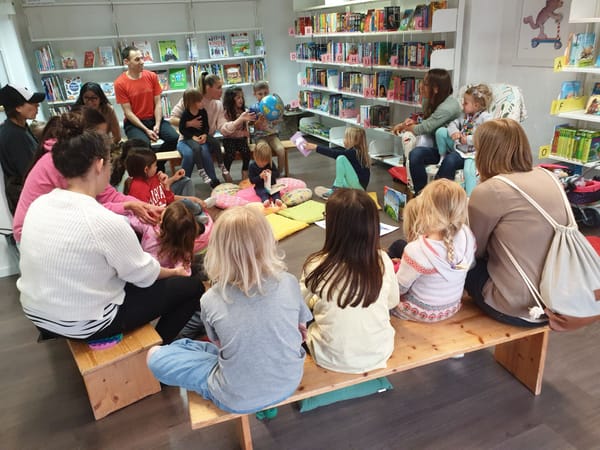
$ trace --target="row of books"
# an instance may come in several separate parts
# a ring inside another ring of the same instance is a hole
[[[319,110],[341,118],[354,118],[358,116],[358,110],[355,99],[356,98],[343,96],[342,94],[330,94],[303,90],[299,92],[299,101],[301,106],[307,108]]]
[[[358,123],[366,128],[373,127],[378,127],[382,128],[390,126],[390,109],[388,106],[378,105],[361,105],[359,111],[359,116]]]
[[[600,159],[600,131],[594,130],[577,129],[567,124],[558,125],[555,129],[550,152],[551,156],[557,156],[578,161],[585,164]]]
[[[225,84],[253,83],[262,80],[266,79],[266,72],[267,68],[265,60],[248,60],[238,64],[198,64],[194,65],[189,68],[190,74],[190,81],[192,85],[196,85],[199,78],[202,72],[206,72],[217,75],[223,80]]]
[[[222,58],[232,56],[264,55],[265,53],[263,36],[261,31],[255,31],[253,39],[253,50],[251,46],[249,34],[245,32],[239,33],[231,33],[229,36],[229,45],[225,34],[214,34],[207,37],[209,56],[211,58]],[[190,51],[188,56],[190,60],[198,59],[197,45],[195,52],[194,49],[193,39],[192,44],[188,44]]]
[[[424,42],[414,41],[400,43],[380,42],[366,42],[362,43],[329,41],[325,43],[313,42],[300,43],[296,45],[296,59],[304,60],[370,65],[385,65],[424,68],[430,67],[431,53],[435,50],[445,48],[445,40]]]
[[[344,32],[372,32],[416,30],[430,29],[434,10],[447,8],[447,1],[442,1],[432,1],[427,4],[420,4],[413,8],[407,8],[402,12],[399,6],[391,6],[380,9],[369,9],[366,13],[354,12],[339,12],[325,13],[299,17],[294,22],[296,36],[300,35]]]
[[[46,100],[50,102],[58,102],[75,100],[79,97],[82,81],[80,77],[69,77],[63,78],[57,75],[49,75],[41,78],[42,83],[46,94]],[[109,97],[114,96],[114,82],[101,82],[100,85],[105,94]]]
[[[305,133],[318,136],[327,139],[329,139],[330,132],[330,128],[326,126],[319,122],[310,122],[306,123],[300,122],[299,126],[299,130]]]

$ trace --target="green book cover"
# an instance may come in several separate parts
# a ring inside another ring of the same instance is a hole
[[[158,44],[160,59],[161,62],[177,61],[179,58],[177,46],[175,40],[162,40],[157,42]]]
[[[183,89],[187,89],[187,74],[185,68],[174,68],[169,70],[169,86],[171,90]]]

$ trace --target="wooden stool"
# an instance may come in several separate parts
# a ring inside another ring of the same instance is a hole
[[[288,177],[289,175],[288,152],[291,150],[296,149],[295,145],[292,141],[288,140],[284,140],[282,141],[281,141],[283,146],[285,150],[284,163],[284,168],[285,176]]]
[[[159,161],[168,161],[170,166],[171,172],[173,175],[176,171],[176,166],[181,165],[181,154],[176,149],[172,151],[160,152],[156,153],[157,159]]]
[[[160,383],[154,377],[146,364],[146,355],[149,348],[163,342],[153,326],[148,324],[136,330],[125,334],[122,341],[113,347],[103,350],[92,350],[86,342],[68,339],[67,342],[83,378],[95,419],[100,419],[113,412],[161,390]]]

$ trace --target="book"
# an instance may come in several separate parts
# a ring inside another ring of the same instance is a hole
[[[406,204],[406,194],[384,185],[384,212],[394,220],[399,222],[402,218],[403,210]]]
[[[385,25],[385,29],[389,31],[397,30],[399,26],[400,20],[400,6],[385,6],[384,9]]]
[[[408,30],[409,28],[410,23],[411,23],[414,11],[414,10],[409,8],[404,11],[400,20],[399,26],[399,30],[404,31]]]
[[[264,39],[261,31],[256,31],[254,37],[254,54],[257,55],[265,55]]]
[[[227,84],[235,84],[242,83],[242,79],[241,68],[240,64],[224,64],[225,79]]]
[[[72,78],[65,78],[64,83],[66,94],[66,100],[76,100],[79,96],[82,82],[80,77],[76,77]]]
[[[230,34],[231,46],[233,56],[250,56],[250,43],[249,38],[247,33],[242,32],[240,33],[234,33]]]
[[[168,84],[171,90],[183,89],[187,89],[187,72],[185,68],[174,68],[169,70]]]
[[[74,69],[78,68],[78,64],[73,52],[71,51],[63,51],[60,53],[61,61],[61,65],[63,69]]]
[[[593,64],[593,58],[595,46],[595,33],[591,32],[589,33],[575,33],[572,37],[569,55],[569,65],[581,67],[590,66]]]
[[[286,186],[286,185],[282,183],[278,183],[272,184],[271,176],[271,172],[269,170],[266,177],[264,181],[264,185],[267,192],[272,195],[280,191]]]
[[[153,54],[150,42],[146,40],[137,40],[139,41],[134,41],[133,40],[132,45],[141,51],[143,59],[146,62],[152,62],[154,61],[153,56]]]
[[[158,70],[154,72],[157,74],[158,80],[162,90],[164,91],[169,89],[169,72],[166,70]]]
[[[591,95],[588,100],[587,105],[586,103],[585,113],[588,114],[600,115],[600,95]]]
[[[559,95],[559,99],[565,99],[573,97],[581,96],[581,81],[577,80],[572,80],[570,81],[563,81],[561,86],[561,90]]]
[[[295,134],[290,137],[290,140],[296,147],[305,157],[309,155],[312,151],[305,148],[307,142],[303,135],[299,130]]]
[[[115,64],[113,49],[111,46],[100,46],[98,48],[99,64],[102,66],[114,66]]]
[[[162,40],[158,42],[159,56],[161,62],[176,61],[180,58],[179,57],[176,42],[175,40]]]
[[[114,83],[112,82],[101,82],[100,85],[101,88],[106,95],[108,97],[113,96],[115,95],[114,88]]]
[[[595,82],[591,92],[591,95],[600,95],[600,82]]]
[[[94,67],[95,54],[93,50],[89,50],[84,52],[84,67],[87,68]]]
[[[188,59],[194,61],[198,59],[199,59],[199,53],[198,42],[196,38],[192,37],[187,37],[186,40],[188,51]]]
[[[210,58],[224,58],[229,56],[226,38],[224,34],[219,34],[215,35],[209,35],[207,39],[208,43],[209,55]]]

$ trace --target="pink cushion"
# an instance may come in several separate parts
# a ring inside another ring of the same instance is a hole
[[[242,189],[241,189],[235,194],[238,198],[243,200],[247,203],[252,202],[261,202],[260,198],[256,193],[253,186],[252,186]]]
[[[240,197],[232,195],[226,194],[220,194],[216,196],[216,206],[219,208],[224,209],[235,206],[240,206],[244,205],[249,202]]]
[[[230,207],[244,205],[251,202],[261,202],[261,200],[256,193],[253,185],[239,190],[233,195],[223,193],[216,195],[216,205],[218,208],[225,209]],[[285,187],[280,192],[282,195],[291,191],[302,188],[306,188],[306,183],[301,180],[293,178],[283,177],[285,178],[278,178],[277,183],[285,184]]]

